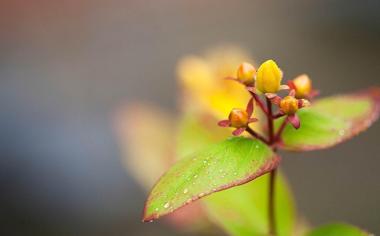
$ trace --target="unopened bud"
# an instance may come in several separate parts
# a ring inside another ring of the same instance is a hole
[[[238,128],[246,127],[248,123],[249,117],[248,118],[248,113],[244,110],[236,108],[232,109],[232,110],[229,115],[229,119],[231,126],[231,127]]]
[[[237,79],[241,81],[242,83],[247,84],[252,84],[256,75],[256,69],[250,63],[244,62],[238,67],[237,74]]]
[[[305,74],[304,74],[295,78],[293,81],[295,87],[296,93],[296,98],[304,98],[309,96],[312,90],[312,83],[309,77]]]
[[[291,96],[286,96],[286,97],[282,99],[280,103],[280,107],[281,111],[288,115],[292,115],[296,113],[299,108],[298,101],[297,99]]]
[[[257,89],[263,93],[275,93],[280,90],[280,88],[282,77],[282,72],[277,65],[273,60],[267,60],[258,68],[255,86],[256,88]]]

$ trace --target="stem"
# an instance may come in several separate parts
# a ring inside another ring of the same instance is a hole
[[[275,213],[275,201],[274,203],[275,197],[275,190],[276,172],[277,172],[276,169],[274,169],[270,172],[269,199],[268,209],[269,213],[269,235],[274,236],[278,235],[277,234],[276,230]]]
[[[285,118],[283,122],[279,128],[279,130],[278,130],[276,135],[275,136],[275,141],[279,141],[281,137],[281,135],[288,122],[286,118]]]
[[[269,193],[268,206],[269,228],[269,235],[274,236],[278,235],[277,234],[275,218],[275,189],[276,173],[276,169],[274,169],[270,172]],[[273,116],[272,105],[271,101],[267,98],[266,97],[267,104],[267,108],[268,128],[269,144],[272,145],[274,144],[276,140],[274,135]],[[276,148],[273,148],[274,152],[276,152]]]
[[[254,137],[269,145],[268,141],[262,136],[253,130],[248,126],[246,129],[246,131],[252,135]]]
[[[264,105],[262,101],[260,99],[258,95],[253,92],[250,91],[250,93],[256,102],[262,110],[266,115],[268,114],[268,110],[267,109]]]
[[[269,140],[270,144],[273,144],[274,140],[274,136],[273,121],[273,114],[271,101],[267,98],[266,99],[267,103],[267,107],[268,113],[267,112],[268,124],[268,130]]]

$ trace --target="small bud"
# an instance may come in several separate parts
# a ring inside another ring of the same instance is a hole
[[[312,90],[312,83],[309,77],[305,74],[304,74],[295,78],[293,81],[295,87],[296,93],[296,98],[304,98],[309,96]]]
[[[280,89],[281,82],[282,78],[282,72],[277,65],[273,60],[267,60],[258,68],[255,86],[257,89],[263,93],[275,93],[279,91]]]
[[[249,121],[248,113],[241,109],[235,108],[230,112],[229,117],[229,119],[231,127],[238,128],[242,128],[247,126]]]
[[[280,107],[281,111],[288,115],[292,115],[296,113],[299,108],[298,100],[295,98],[291,96],[286,96],[286,97],[282,99],[280,103]]]
[[[238,67],[237,74],[237,79],[241,81],[242,83],[247,84],[252,84],[256,75],[256,69],[250,63],[244,62]]]

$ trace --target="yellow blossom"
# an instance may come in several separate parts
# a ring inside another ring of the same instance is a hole
[[[253,61],[246,53],[239,48],[231,47],[223,47],[209,51],[203,56],[188,56],[180,60],[177,69],[178,78],[183,90],[183,107],[188,110],[211,113],[215,118],[220,119],[227,117],[230,111],[235,107],[245,107],[250,96],[243,85],[231,80],[226,80],[223,78],[236,76],[236,69],[242,61]]]

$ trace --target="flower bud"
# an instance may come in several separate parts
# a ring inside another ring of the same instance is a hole
[[[237,74],[237,79],[241,81],[242,83],[246,84],[250,84],[254,82],[254,78],[256,75],[256,69],[250,63],[244,62],[238,67]]]
[[[309,77],[305,74],[304,74],[295,78],[293,81],[295,87],[296,93],[296,98],[304,98],[309,96],[312,90],[312,83]]]
[[[288,115],[292,115],[296,113],[299,107],[297,99],[291,96],[287,96],[283,98],[280,103],[280,107],[281,111]]]
[[[248,113],[244,110],[236,108],[232,109],[232,110],[229,115],[229,120],[232,128],[233,127],[238,128],[242,128],[247,126],[249,120]]]
[[[263,93],[275,93],[280,90],[280,88],[282,77],[282,72],[277,65],[273,60],[267,60],[258,68],[255,86],[257,89]]]

